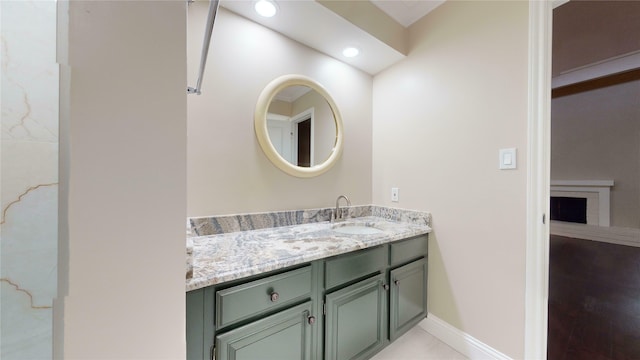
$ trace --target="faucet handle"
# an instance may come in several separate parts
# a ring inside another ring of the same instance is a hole
[[[344,219],[345,215],[345,208],[341,209],[340,210],[339,202],[341,198],[345,199],[347,203],[347,207],[351,207],[351,203],[349,199],[344,195],[340,195],[336,200],[336,205],[335,210],[334,210],[332,219],[336,221]],[[347,216],[349,215],[348,208],[347,210]]]

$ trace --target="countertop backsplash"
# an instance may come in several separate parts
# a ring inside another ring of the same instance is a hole
[[[244,214],[198,217],[189,218],[187,222],[187,237],[204,236],[261,229],[321,222],[330,220],[334,208],[325,208]],[[431,215],[427,212],[385,207],[373,205],[342,207],[348,209],[350,219],[369,216],[379,217],[391,221],[404,222],[431,226]]]

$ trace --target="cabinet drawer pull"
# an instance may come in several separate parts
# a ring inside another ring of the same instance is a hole
[[[312,325],[314,324],[316,320],[315,316],[309,316],[308,319],[308,324]]]
[[[270,294],[270,298],[271,302],[276,302],[279,298],[279,294],[277,292],[273,292]]]

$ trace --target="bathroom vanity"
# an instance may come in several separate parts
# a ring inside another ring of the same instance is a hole
[[[429,225],[390,221],[377,217],[363,217],[336,224],[324,222],[197,237],[193,237],[194,277],[187,281],[187,355],[188,359],[253,359],[368,359],[425,317],[427,312],[427,266]]]
[[[427,315],[427,254],[430,217],[428,213],[375,206],[352,206],[347,196],[339,195],[334,208],[189,219],[188,229],[195,237],[189,237],[187,250],[187,356],[189,360],[226,359],[256,360],[261,359],[288,360],[306,359],[368,359]],[[341,156],[344,140],[342,116],[336,102],[322,84],[298,73],[278,77],[267,84],[258,98],[254,114],[254,130],[260,147],[271,163],[286,174],[300,178],[316,177],[330,170]],[[347,203],[340,209],[340,200]]]

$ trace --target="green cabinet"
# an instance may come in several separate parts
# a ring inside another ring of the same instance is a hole
[[[386,289],[384,273],[354,284],[326,295],[325,336],[325,359],[335,360],[366,359],[381,349],[385,345],[386,335]]]
[[[205,352],[208,353],[205,349],[204,342],[204,324],[205,320],[203,315],[205,306],[204,303],[204,289],[199,289],[186,293],[186,326],[187,348],[188,359],[201,359],[205,358]]]
[[[213,356],[213,340],[215,331],[213,322],[214,314],[213,302],[214,296],[214,287],[207,287],[187,292],[186,295],[186,329],[187,347],[186,351],[188,360],[210,360]]]
[[[305,303],[253,322],[222,334],[216,337],[217,359],[242,360],[270,359],[277,360],[311,360],[311,335],[310,326],[315,322],[315,318],[311,316],[311,302]]]
[[[248,360],[258,359],[297,360],[363,360],[371,357],[424,318],[427,313],[427,235],[412,238],[315,261],[309,263],[187,292],[187,360],[194,360]]]
[[[427,316],[427,260],[425,259],[413,262],[390,271],[390,312],[389,316],[390,320],[390,340],[393,341],[420,321]]]

